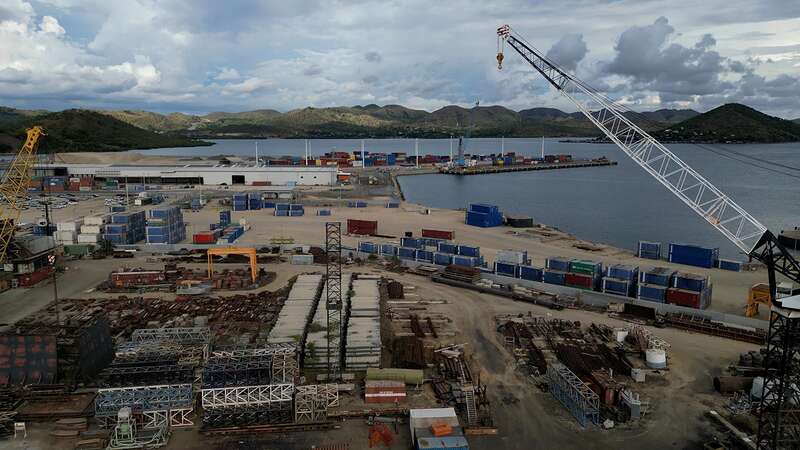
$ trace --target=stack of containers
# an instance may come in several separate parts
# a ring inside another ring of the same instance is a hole
[[[561,285],[565,285],[566,279],[566,273],[569,272],[570,266],[570,259],[559,257],[546,258],[545,264],[545,268],[543,271],[542,276],[543,282],[551,284]]]
[[[105,227],[105,234],[102,235],[104,239],[114,244],[133,244],[143,240],[145,237],[145,211],[117,213],[110,215],[110,222]],[[84,226],[83,231],[86,231]]]
[[[483,265],[483,260],[480,254],[480,247],[475,247],[463,245],[458,245],[457,254],[453,258],[453,264],[470,267],[478,267]]]
[[[215,244],[221,235],[222,231],[221,227],[216,229],[208,231],[204,231],[197,233],[193,234],[193,244]]]
[[[620,264],[611,265],[606,268],[605,277],[603,278],[602,291],[606,293],[625,296],[634,297],[636,292],[636,284],[638,280],[639,267]]]
[[[397,245],[389,244],[381,244],[380,249],[380,253],[381,255],[393,257],[398,255],[398,247]]]
[[[376,244],[371,242],[361,241],[358,245],[358,249],[360,252],[372,254],[377,254],[379,251],[379,246]]]
[[[439,242],[437,249],[439,253],[456,254],[458,254],[458,245],[453,243],[443,242]]]
[[[274,214],[276,216],[281,216],[288,217],[289,215],[289,208],[291,206],[287,203],[278,203],[275,205]]]
[[[76,243],[78,233],[83,222],[81,219],[57,223],[55,238],[57,244],[68,245]]]
[[[230,210],[224,210],[219,212],[219,226],[223,228],[231,224],[232,216],[232,215]]]
[[[659,260],[661,257],[661,248],[662,244],[658,242],[638,241],[637,250],[637,256],[641,258]]]
[[[651,301],[659,303],[665,303],[666,299],[666,291],[670,286],[674,270],[662,267],[654,267],[647,270],[641,270],[639,273],[639,281],[637,291],[637,298],[641,300]]]
[[[241,226],[230,226],[222,229],[221,233],[216,242],[218,244],[227,244],[234,243],[244,232],[244,228]]]
[[[425,244],[419,239],[411,237],[402,237],[400,240],[400,246],[402,247],[418,249],[423,249]]]
[[[303,216],[304,214],[304,208],[302,204],[297,204],[279,203],[275,205],[274,216],[292,217]]]
[[[570,262],[569,271],[565,276],[565,285],[570,287],[588,290],[598,290],[600,287],[600,283],[602,276],[602,263],[586,260],[574,260]]]
[[[310,325],[308,329],[305,341],[305,349],[303,363],[304,368],[310,370],[322,370],[327,368],[328,354],[327,323],[327,312],[325,303],[327,294],[327,288],[323,283],[323,289]],[[350,289],[352,275],[344,272],[341,276],[341,289],[343,300],[348,297]],[[340,357],[340,349],[334,347],[331,352],[331,358],[335,358],[338,361]]]
[[[696,274],[681,272],[676,272],[672,279],[672,287],[668,288],[666,292],[666,303],[687,307],[699,309],[705,309],[710,305],[712,293],[710,279],[705,276]]]
[[[174,244],[180,242],[186,238],[185,224],[183,218],[180,208],[176,207],[169,207],[150,210],[146,231],[147,239],[147,244]]]
[[[520,265],[518,278],[530,281],[542,282],[543,278],[543,273],[544,269],[536,267],[529,265]]]
[[[437,265],[449,265],[453,263],[453,254],[447,253],[437,252],[433,254],[433,263]]]
[[[304,214],[304,208],[302,204],[290,204],[289,207],[289,216],[292,217],[303,216]]]
[[[308,325],[317,303],[323,278],[322,275],[312,274],[304,274],[297,277],[281,310],[274,325],[269,333],[268,343],[300,343],[301,347],[305,345],[305,339]]]
[[[345,366],[347,370],[363,371],[370,367],[380,367],[381,357],[380,310],[380,298],[378,280],[370,277],[366,279],[362,276],[352,282],[352,295],[346,301],[346,307],[348,318],[347,324],[345,354]]]
[[[397,255],[400,259],[412,260],[416,260],[416,256],[417,248],[405,247],[399,247]]]
[[[232,209],[235,211],[244,211],[248,210],[248,195],[245,193],[237,193],[232,196]]]
[[[260,193],[249,193],[248,196],[248,210],[260,210],[263,206],[263,202],[262,197]]]
[[[415,254],[416,261],[430,263],[434,263],[434,252],[428,250],[418,249]]]
[[[477,203],[473,204],[470,204],[465,216],[465,223],[468,225],[487,228],[488,227],[494,227],[502,225],[504,221],[498,207],[495,205]]]
[[[494,270],[495,274],[518,278],[521,278],[521,266],[529,263],[527,251],[502,250],[497,252]]]
[[[77,243],[97,243],[101,240],[101,236],[104,236],[106,224],[109,222],[109,215],[103,215],[99,216],[93,216],[85,217],[83,223],[80,228],[80,232],[77,237]]]
[[[669,248],[669,261],[675,263],[707,268],[715,267],[719,254],[719,248],[709,248],[688,244],[670,243]]]

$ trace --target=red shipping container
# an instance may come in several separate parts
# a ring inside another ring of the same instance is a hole
[[[197,233],[193,235],[193,244],[212,244],[216,243],[217,239],[217,235],[215,233],[208,231],[210,232],[205,232]]]
[[[674,288],[668,288],[666,294],[667,303],[671,304],[700,309],[702,304],[702,293]]]
[[[82,176],[80,179],[80,185],[83,186],[92,186],[93,184],[93,177],[89,176]]]
[[[52,267],[48,266],[47,267],[43,267],[31,273],[18,276],[18,281],[19,285],[23,287],[27,287],[32,286],[40,282],[49,277],[52,273]]]
[[[373,235],[377,234],[378,222],[376,221],[372,221],[352,219],[347,219],[347,234],[364,235]]]
[[[421,229],[421,233],[422,237],[441,239],[450,240],[454,240],[454,231],[450,230]]]
[[[400,381],[369,380],[365,382],[365,403],[394,403],[406,400],[405,382]]]
[[[578,286],[591,289],[594,287],[594,277],[590,275],[571,273],[565,273],[565,284],[574,286]]]
[[[254,181],[250,184],[253,186],[270,186],[272,182],[268,181]]]

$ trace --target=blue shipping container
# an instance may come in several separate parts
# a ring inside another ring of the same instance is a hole
[[[499,213],[499,209],[497,205],[494,205],[482,203],[471,203],[469,207],[468,211],[470,211],[487,214],[494,214]]]
[[[666,287],[658,285],[639,284],[638,289],[638,293],[637,298],[643,300],[652,301],[660,303],[664,303],[666,296]]]
[[[519,266],[515,264],[512,264],[500,262],[495,262],[494,271],[496,274],[510,277],[519,278]]]
[[[547,258],[546,261],[545,267],[552,270],[564,272],[568,272],[570,265],[570,260],[565,258],[554,257],[552,258]]]
[[[398,247],[394,245],[390,244],[382,244],[380,248],[380,253],[383,255],[396,256],[398,252]]]
[[[438,247],[438,251],[443,253],[456,254],[458,253],[458,245],[444,242],[439,242]]]
[[[474,247],[462,245],[458,245],[458,254],[462,256],[480,257],[480,247]]]
[[[499,214],[489,214],[471,211],[467,211],[465,217],[465,222],[467,225],[486,228],[501,226],[503,223],[503,216]]]
[[[399,203],[395,202],[389,202],[386,204],[386,208],[399,208]]]
[[[674,275],[673,280],[672,287],[696,292],[701,292],[708,284],[708,278],[702,275],[678,272]]]
[[[416,253],[417,249],[415,248],[400,247],[398,250],[398,256],[402,259],[409,259],[414,260],[416,257]]]
[[[320,216],[329,216],[331,215],[331,211],[327,209],[321,209],[317,211],[317,215]]]
[[[707,248],[695,245],[685,244],[671,243],[669,247],[669,261],[674,263],[690,265],[699,267],[710,268],[714,267],[718,258],[719,248]]]
[[[670,285],[672,276],[675,272],[671,269],[660,267],[656,267],[639,272],[639,283],[646,284],[650,284],[669,287]]]
[[[274,211],[274,215],[277,216],[282,216],[286,217],[289,216],[289,211],[288,209],[286,210],[275,209]]]
[[[373,254],[378,253],[378,247],[375,243],[367,242],[360,242],[358,247],[359,251]]]
[[[741,271],[742,266],[742,262],[732,260],[724,259],[718,259],[718,265],[717,263],[719,269],[733,271],[737,272]]]
[[[447,265],[452,264],[453,260],[453,256],[452,254],[444,253],[440,253],[436,252],[438,253],[434,253],[434,260],[433,262],[438,265]]]
[[[531,281],[541,282],[543,275],[543,269],[531,266],[521,265],[523,266],[519,266],[519,278]]]
[[[566,272],[549,269],[545,269],[543,272],[543,282],[551,284],[560,285],[565,285],[565,278]]]
[[[304,210],[290,210],[289,212],[288,210],[289,216],[293,217],[302,216],[304,215]]]
[[[606,267],[606,276],[608,277],[620,279],[625,280],[636,280],[638,277],[638,272],[639,268],[636,266],[617,264]]]
[[[262,209],[272,209],[276,207],[276,203],[274,202],[263,202],[263,206]]]
[[[628,279],[621,279],[617,278],[605,277],[603,280],[603,287],[602,291],[605,293],[608,293],[625,296],[630,296],[632,293],[633,281]]]
[[[453,264],[458,265],[470,267],[476,267],[480,266],[482,262],[480,258],[473,257],[467,256],[459,256],[457,255],[453,257]]]
[[[401,247],[405,247],[419,249],[423,248],[423,244],[421,240],[416,238],[405,237],[401,237],[400,243]]]
[[[418,261],[433,262],[433,252],[425,250],[417,250],[416,253],[416,260]]]

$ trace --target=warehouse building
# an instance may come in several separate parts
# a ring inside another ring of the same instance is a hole
[[[35,167],[36,174],[44,176],[67,176],[71,177],[92,176],[96,181],[109,180],[116,180],[122,183],[161,184],[216,185],[242,185],[331,186],[336,183],[338,169],[334,166],[231,166],[195,164],[168,166],[128,165],[114,164],[40,164]]]

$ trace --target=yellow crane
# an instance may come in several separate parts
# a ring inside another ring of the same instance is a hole
[[[21,214],[21,201],[25,196],[31,176],[31,169],[36,161],[36,153],[40,139],[45,135],[43,128],[39,126],[35,126],[26,130],[27,136],[24,144],[7,168],[0,184],[0,233],[0,263],[5,262],[8,258],[9,247],[14,237],[15,230]]]
[[[210,248],[207,250],[208,266],[208,278],[213,280],[213,256],[225,256],[231,254],[245,255],[249,257],[251,276],[252,282],[255,283],[258,276],[257,253],[255,248],[237,247],[225,247],[221,248]]]

